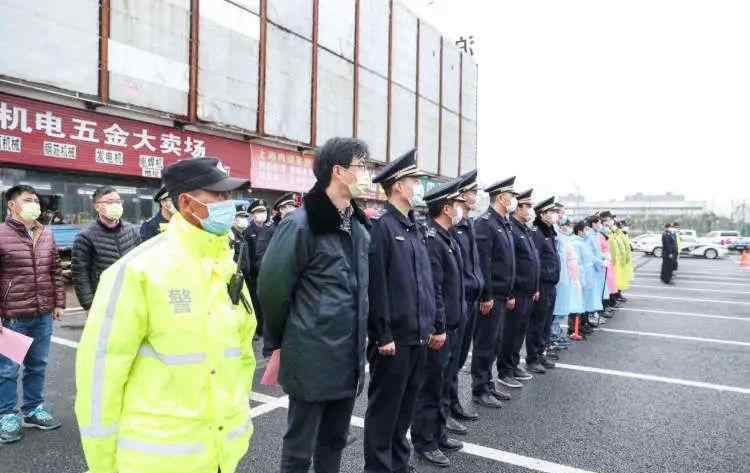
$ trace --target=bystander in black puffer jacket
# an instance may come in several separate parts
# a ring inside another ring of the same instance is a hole
[[[140,243],[140,238],[136,227],[122,220],[115,228],[110,228],[97,220],[78,234],[74,242],[72,253],[72,274],[75,291],[81,305],[85,310],[89,310],[102,272]]]

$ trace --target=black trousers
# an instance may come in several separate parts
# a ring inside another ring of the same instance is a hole
[[[533,304],[533,308],[530,312],[529,317],[528,329],[526,335],[526,359],[527,363],[538,362],[544,351],[548,334],[548,326],[551,327],[551,316],[553,312],[556,289],[554,285],[541,283],[540,288],[540,296],[538,301]]]
[[[452,375],[458,368],[458,357],[463,340],[463,327],[458,327],[453,330],[448,330],[446,342],[440,351],[428,350],[424,373],[424,380],[418,394],[411,431],[413,445],[417,452],[429,452],[439,448],[440,443],[444,443],[447,439],[446,423],[450,412],[450,392]]]
[[[551,299],[549,309],[547,321],[546,320],[544,331],[544,343],[545,347],[551,344],[552,336],[552,327],[555,316],[554,315],[554,309],[556,302],[556,286],[553,286],[554,292]]]
[[[520,361],[520,350],[523,344],[529,322],[529,318],[534,305],[531,295],[516,295],[516,304],[513,311],[507,311],[505,318],[504,329],[502,335],[502,341],[499,345],[497,353],[497,370],[499,376],[513,376],[513,371],[517,368]]]
[[[249,291],[257,322],[256,334],[262,337],[263,331],[264,318],[257,294],[257,280],[246,279]]]
[[[475,336],[476,326],[476,321],[479,314],[478,301],[475,300],[467,302],[468,311],[466,320],[462,328],[462,336],[461,344],[456,355],[456,368],[451,377],[449,387],[449,400],[451,406],[460,405],[458,393],[458,375],[460,371],[464,366],[468,358],[468,354]]]
[[[340,400],[321,402],[308,402],[290,398],[286,433],[283,440],[280,472],[285,473],[307,473],[311,464],[312,459],[315,473],[339,473],[342,452],[346,444],[355,397]]]
[[[486,316],[477,312],[471,371],[472,377],[472,393],[476,396],[491,392],[493,386],[492,375],[492,367],[497,355],[498,340],[500,340],[504,331],[505,315],[505,299],[496,299],[491,312]]]
[[[417,396],[422,383],[427,355],[426,345],[396,345],[396,356],[383,356],[375,352],[370,361],[370,372],[371,378],[368,390],[368,405],[365,417],[364,448],[365,465],[364,471],[370,473],[402,473],[408,470],[411,447],[405,436],[411,424]]]
[[[662,258],[661,279],[664,283],[670,283],[673,275],[674,267],[674,260],[667,257]]]

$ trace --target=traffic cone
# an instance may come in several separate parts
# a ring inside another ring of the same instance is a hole
[[[747,250],[743,250],[740,256],[740,267],[749,268],[750,266],[750,257],[748,257],[748,252]]]
[[[579,341],[583,340],[583,338],[580,334],[580,329],[581,315],[576,315],[574,321],[574,327],[573,334],[569,336],[570,339],[575,341]]]

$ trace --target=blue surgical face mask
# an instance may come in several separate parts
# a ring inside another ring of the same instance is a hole
[[[227,234],[233,225],[235,220],[236,210],[234,202],[230,200],[221,201],[208,204],[203,203],[191,196],[191,198],[207,208],[208,216],[204,219],[199,219],[204,230],[210,233],[220,236]]]
[[[609,228],[607,227],[602,227],[601,232],[603,235],[607,236],[609,233]]]

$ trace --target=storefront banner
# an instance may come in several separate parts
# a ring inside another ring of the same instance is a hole
[[[316,180],[312,170],[314,157],[303,153],[252,144],[251,182],[252,187],[260,189],[274,189],[298,192],[309,192]],[[369,190],[361,198],[367,200],[385,200],[386,198],[381,186],[373,183]]]
[[[159,178],[164,167],[180,160],[208,156],[219,158],[233,176],[248,178],[250,174],[250,146],[245,142],[197,133],[28,99],[0,93],[0,162],[29,166],[102,173]]]

